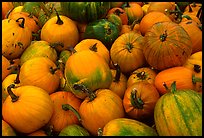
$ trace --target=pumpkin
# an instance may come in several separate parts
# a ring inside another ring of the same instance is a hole
[[[159,22],[163,22],[167,21],[171,22],[171,20],[168,16],[161,12],[155,11],[156,12],[151,12],[147,14],[141,19],[139,29],[142,35],[144,36],[148,29],[152,27],[152,25]]]
[[[73,53],[68,59],[66,63],[64,73],[66,82],[68,85],[70,89],[78,98],[83,99],[87,96],[85,93],[79,90],[76,90],[72,87],[76,84],[82,84],[89,88],[93,91],[100,88],[109,88],[110,85],[112,80],[112,75],[109,66],[105,60],[100,56],[96,53],[90,50],[84,50],[82,51]]]
[[[107,48],[109,51],[111,46],[115,40],[119,35],[119,30],[117,26],[113,23],[109,21],[106,19],[102,19],[98,20],[88,23],[85,30],[84,35],[84,39],[97,39],[101,41]]]
[[[144,17],[146,15],[151,2],[144,2],[144,6],[143,4],[142,8],[144,16],[143,14]]]
[[[89,50],[93,51],[102,57],[103,57],[106,62],[109,63],[110,59],[109,51],[108,50],[104,44],[99,40],[95,39],[85,39],[81,41],[73,48],[78,52],[84,50]]]
[[[27,136],[48,136],[44,130],[40,129],[38,130],[28,134]]]
[[[116,69],[111,69],[111,72],[113,77],[112,82],[109,88],[109,89],[115,93],[122,99],[124,95],[125,91],[127,87],[127,79],[125,75],[121,72],[120,66],[116,63],[115,65],[114,63],[114,65]]]
[[[186,89],[178,90],[176,86],[177,82],[173,82],[171,86],[171,87],[166,94],[162,95],[155,105],[154,116],[155,123],[157,132],[158,132],[159,136],[202,136],[202,96],[196,92],[190,89]]]
[[[132,72],[129,77],[127,81],[127,87],[128,87],[137,82],[146,81],[151,84],[154,84],[155,76],[156,78],[157,73],[156,71],[149,67],[143,67],[139,68]]]
[[[111,8],[120,7],[125,3],[123,2],[110,2],[111,7],[110,5]]]
[[[80,22],[84,22],[86,23],[94,21],[101,18],[105,16],[107,12],[110,8],[110,2],[61,2],[61,7],[63,15],[64,15],[72,19],[73,20]]]
[[[40,33],[41,40],[47,41],[49,43],[56,46],[56,50],[60,52],[63,50],[67,50],[71,47],[73,47],[78,43],[79,37],[79,33],[76,24],[69,18],[65,16],[61,15],[60,16],[57,12],[57,16],[55,16],[48,20],[43,26],[41,30],[41,35]]]
[[[182,18],[180,24],[182,22],[186,22],[188,20],[192,20],[192,22],[195,22],[198,27],[201,25],[202,25],[200,20],[199,19],[199,18],[194,15],[190,15],[192,14],[188,15],[182,15]]]
[[[46,91],[38,87],[34,86],[22,86],[15,88],[14,89],[15,85],[11,84],[7,89],[9,96],[8,96],[3,104],[2,111],[2,115],[4,120],[10,124],[13,128],[19,132],[24,133],[30,133],[35,131],[39,129],[46,124],[47,124],[51,117],[53,112],[53,104],[49,95]]]
[[[8,70],[8,67],[10,67],[10,63],[8,59],[2,55],[2,82],[11,72],[12,71]]]
[[[184,11],[184,14],[191,15],[189,14],[197,16],[199,9],[202,9],[202,3],[199,3],[193,2],[187,6]]]
[[[11,59],[19,58],[25,49],[30,45],[32,38],[32,33],[30,29],[26,26],[25,25],[25,18],[19,18],[16,20],[10,19],[6,19],[2,20],[2,55],[3,55],[8,59],[10,60]]]
[[[113,63],[117,63],[120,66],[122,73],[129,73],[133,71],[138,68],[143,66],[145,62],[145,58],[143,54],[143,36],[137,33],[133,32],[129,32],[121,35],[115,40],[110,50],[110,55],[113,62]]]
[[[40,27],[38,25],[38,20],[35,16],[28,14],[30,13],[24,12],[15,12],[17,13],[13,13],[8,16],[9,19],[12,19],[17,20],[19,18],[25,18],[25,26],[27,26],[33,33],[37,33],[40,29]]]
[[[154,109],[156,103],[160,97],[159,93],[154,85],[147,82],[137,82],[133,84],[126,89],[123,99],[123,104],[125,111],[129,117],[138,120],[143,121],[146,119],[153,117]]]
[[[188,21],[183,21],[178,24],[181,25],[185,30],[188,34],[192,42],[192,53],[190,54],[196,53],[194,52],[202,51],[202,32],[196,24],[197,23],[193,23],[193,20],[186,20]]]
[[[85,129],[87,129],[90,133],[91,135],[96,136],[97,136],[97,134],[98,128],[102,128],[106,125],[105,124],[114,119],[123,117],[125,116],[123,107],[122,103],[122,99],[116,94],[112,91],[108,89],[99,89],[95,91],[91,91],[88,87],[84,87],[84,85],[75,85],[75,88],[82,90],[86,93],[89,95],[87,96],[81,104],[79,109],[79,113],[81,117],[81,123]]]
[[[195,74],[193,74],[192,70],[191,70],[187,68],[182,66],[177,66],[179,67],[174,67],[167,69],[164,70],[158,73],[155,78],[155,85],[160,94],[162,95],[166,93],[167,93],[167,91],[165,87],[163,86],[164,82],[167,87],[168,87],[175,81],[176,81],[178,90],[183,89],[190,89],[194,90],[197,83],[199,84],[202,83],[202,79],[198,77],[195,76]]]
[[[10,10],[11,11],[14,7],[14,6],[12,2],[2,2],[2,20],[7,18],[6,17],[6,16]]]
[[[108,12],[107,15],[112,13],[115,14],[119,16],[122,22],[122,25],[127,25],[128,23],[128,17],[124,9],[123,9],[119,7],[113,7],[115,8],[111,8]]]
[[[148,8],[147,13],[154,11],[158,11],[164,13],[165,15],[168,9],[168,11],[171,10],[175,10],[175,2],[151,2]]]
[[[12,127],[6,122],[2,119],[2,136],[16,136],[16,133]]]
[[[117,15],[113,13],[109,13],[111,14],[107,14],[106,18],[105,16],[106,19],[114,24],[115,24],[115,26],[119,29],[117,30],[121,30],[122,25],[122,21],[120,17]]]
[[[50,94],[54,92],[59,87],[60,77],[56,72],[58,69],[56,66],[56,64],[46,57],[36,57],[27,61],[21,66],[20,70],[19,79],[22,86],[27,85],[33,85],[41,88],[48,92]],[[34,76],[30,75],[32,74],[36,74]]]
[[[161,22],[154,24],[146,33],[144,37],[144,45],[143,50],[145,58],[149,65],[158,70],[163,70],[172,67],[178,66],[182,66],[190,56],[192,52],[192,43],[190,38],[188,34],[183,27],[173,22]]]
[[[50,59],[51,61],[56,62],[57,60],[57,53],[54,46],[53,46],[47,42],[42,40],[38,41],[33,41],[27,48],[23,53],[20,58],[20,63],[21,65],[28,60],[36,57],[46,57]]]
[[[73,125],[69,125],[62,129],[58,136],[90,136],[89,132],[83,127],[79,125],[75,124],[71,124]]]
[[[133,23],[135,21],[140,22],[140,21],[142,18],[144,14],[143,13],[142,6],[141,6],[136,2],[125,2],[125,3],[122,7],[126,13],[128,17],[128,23],[129,25]]]
[[[23,11],[22,10],[23,6],[21,5],[20,7],[20,5],[12,9],[10,13],[9,12],[8,16],[15,13]]]
[[[54,110],[52,116],[47,125],[53,126],[53,131],[55,132],[59,132],[68,125],[77,124],[79,124],[80,117],[78,113],[79,109],[79,107],[81,103],[80,99],[77,98],[73,93],[69,92],[61,91],[57,91],[57,92],[50,94],[51,99],[54,105]]]
[[[23,7],[21,11],[24,12],[26,12],[33,15],[38,18],[39,14],[41,10],[41,6],[43,6],[43,2],[25,2],[23,5]]]
[[[151,127],[141,122],[134,119],[124,118],[117,118],[112,120],[105,125],[102,130],[102,133],[99,133],[99,135],[106,136],[158,136],[158,135],[155,130]]]

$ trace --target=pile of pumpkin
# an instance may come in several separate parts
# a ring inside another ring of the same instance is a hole
[[[193,2],[77,2],[2,2],[2,135],[35,136],[116,136],[151,136],[164,135],[187,136],[202,135],[202,4]]]

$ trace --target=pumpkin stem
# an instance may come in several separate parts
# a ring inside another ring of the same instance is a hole
[[[14,81],[15,84],[19,84],[20,82],[19,78],[20,70],[20,65],[12,65],[6,69],[9,70],[13,68],[16,70],[17,70],[17,76],[15,80]],[[11,62],[13,62],[12,60]]]
[[[75,90],[79,90],[84,92],[88,95],[89,99],[89,102],[93,101],[96,97],[95,93],[93,92],[88,88],[84,85],[82,84],[74,84],[73,87]]]
[[[93,44],[95,45],[90,46],[90,48],[89,49],[95,52],[97,52],[97,46],[96,48],[97,43]]]
[[[10,101],[15,102],[18,100],[19,96],[17,96],[12,92],[11,88],[15,88],[15,86],[16,85],[12,84],[8,86],[7,89],[8,93],[10,96],[12,100]]]
[[[79,122],[81,122],[81,118],[77,110],[69,104],[63,104],[62,107],[63,110],[68,111],[66,110],[71,110],[76,116],[78,118]]]
[[[163,82],[163,85],[168,92],[169,90],[169,89],[166,84],[167,83]]]
[[[199,78],[194,75],[196,74],[193,74],[192,79],[193,84],[196,84],[198,82],[202,82],[202,78]]]
[[[144,71],[137,73],[137,78],[138,76],[141,80],[145,80],[147,76],[146,75]]]
[[[165,31],[161,36],[160,34],[160,39],[162,42],[166,40],[167,36],[167,30],[165,30]]]
[[[21,17],[22,18],[18,18],[16,21],[16,22],[20,22],[18,21],[22,19],[22,22],[18,25],[22,28],[24,28],[25,20],[25,18]]]
[[[57,16],[57,20],[56,24],[61,25],[63,24],[63,22],[60,17],[56,9],[54,8],[55,11]]]
[[[126,49],[127,48],[129,53],[131,53],[131,48],[132,50],[133,46],[131,43],[127,43],[126,45]]]
[[[174,81],[171,85],[171,90],[170,90],[173,94],[176,90],[176,81]]]
[[[194,64],[194,70],[196,73],[200,73],[201,69],[201,66],[196,64]]]
[[[98,136],[102,136],[103,132],[102,128],[98,128],[97,132],[98,134]]]
[[[137,93],[136,95],[137,91],[134,87],[133,90],[131,92],[130,99],[132,106],[138,109],[143,109],[143,107],[144,103],[140,97],[137,97]]]
[[[59,69],[59,67],[53,68],[54,67],[50,67],[50,71],[52,75],[53,74]]]
[[[116,63],[115,62],[114,66],[116,69],[116,73],[113,81],[115,82],[119,82],[120,80],[121,71],[120,66]]]
[[[125,12],[123,12],[118,9],[117,8],[114,12],[114,14],[118,15],[119,17],[121,13],[122,14]]]
[[[182,18],[185,18],[189,20],[193,20],[192,19],[189,15],[182,15]]]

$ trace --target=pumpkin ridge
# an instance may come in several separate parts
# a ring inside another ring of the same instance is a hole
[[[190,97],[192,101],[193,102],[194,102],[197,108],[195,109],[199,109],[200,106],[196,103],[198,102],[196,102],[191,98],[193,97]],[[196,98],[200,99],[200,95],[199,97],[196,93],[195,97],[196,95]],[[202,113],[202,110],[197,110],[201,113]]]

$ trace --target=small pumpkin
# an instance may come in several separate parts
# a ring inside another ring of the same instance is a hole
[[[19,79],[22,86],[27,85],[33,85],[41,88],[48,92],[50,94],[56,91],[59,86],[60,81],[60,77],[56,72],[58,69],[55,63],[48,58],[46,57],[36,57],[27,61],[21,66],[20,70]],[[32,74],[36,74],[34,76],[30,75]]]
[[[122,25],[122,21],[120,17],[117,15],[113,13],[109,13],[111,14],[107,14],[107,16],[105,18],[109,21],[116,25],[116,27],[119,29],[117,30],[121,30]]]
[[[144,81],[142,82],[137,82],[128,87],[127,88],[124,95],[123,100],[123,104],[125,111],[129,117],[138,120],[143,121],[146,119],[151,118],[153,117],[154,109],[156,103],[160,97],[159,93],[154,85]]]
[[[2,119],[2,136],[16,136],[16,133],[12,127],[6,122]]]
[[[2,82],[11,72],[8,68],[10,67],[10,63],[8,59],[2,55]]]
[[[163,86],[164,82],[166,86],[169,87],[175,81],[176,81],[178,90],[183,89],[190,89],[195,90],[196,83],[197,84],[198,84],[202,83],[202,79],[198,77],[195,76],[195,74],[193,74],[193,71],[187,68],[182,66],[177,66],[179,67],[174,67],[167,69],[164,70],[158,73],[155,78],[155,85],[160,94],[162,95],[166,93],[167,93],[167,91],[165,87]]]
[[[22,86],[15,88],[14,89],[15,85],[11,84],[7,89],[9,95],[6,99],[4,103],[3,102],[2,113],[3,119],[7,122],[16,130],[21,133],[30,133],[35,131],[47,124],[51,117],[53,112],[53,104],[49,95],[46,91],[41,88],[34,86]]]
[[[128,17],[124,9],[123,9],[119,7],[113,7],[115,8],[111,8],[108,12],[107,15],[112,13],[115,14],[119,16],[122,22],[122,25],[127,25],[128,23]]]
[[[178,66],[182,66],[190,56],[192,52],[192,43],[190,38],[188,34],[183,27],[173,22],[161,22],[154,24],[146,33],[144,37],[144,43],[143,52],[146,60],[149,65],[158,70],[163,70],[172,67]],[[149,14],[152,13],[151,11]]]
[[[156,127],[157,133],[158,131],[159,136],[202,136],[202,96],[196,92],[191,89],[186,89],[178,90],[177,87],[177,81],[172,83],[168,90],[168,93],[165,94],[160,97],[155,106],[154,113],[154,120]]]
[[[60,16],[57,12],[57,16],[55,16],[48,20],[43,26],[41,30],[41,35],[40,33],[41,40],[47,41],[49,43],[56,46],[56,50],[60,52],[63,50],[67,50],[71,47],[73,47],[78,43],[79,37],[79,33],[76,24],[69,18],[65,16],[61,15]]]
[[[2,20],[2,55],[3,55],[8,59],[10,60],[11,59],[19,58],[26,48],[30,45],[32,38],[32,33],[30,29],[26,26],[25,25],[25,18],[18,18],[17,20],[11,19],[6,19]]]
[[[129,32],[121,35],[115,40],[110,50],[111,61],[112,59],[113,63],[117,63],[120,66],[122,73],[129,73],[142,66],[145,64],[145,58],[143,54],[143,36],[137,33],[133,32]]]

